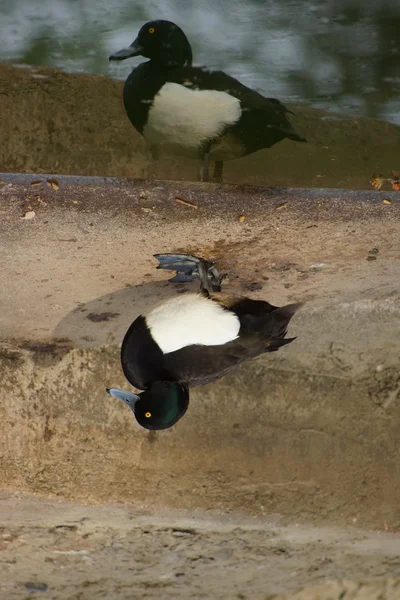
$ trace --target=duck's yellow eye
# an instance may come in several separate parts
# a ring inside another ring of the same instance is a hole
[[[151,417],[151,413],[150,412],[146,412],[145,415],[146,418],[150,418]]]
[[[148,32],[151,34],[155,32],[155,30],[152,26],[151,28],[149,28]]]

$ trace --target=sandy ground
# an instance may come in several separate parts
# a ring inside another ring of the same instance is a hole
[[[400,598],[400,586],[396,581],[386,582],[386,577],[400,577],[400,538],[399,534],[362,532],[356,529],[316,528],[280,522],[278,518],[254,519],[214,512],[157,512],[145,505],[96,507],[12,494],[3,494],[0,500],[0,580],[1,599],[12,600],[35,597],[68,600],[108,598],[114,600],[137,598],[155,599],[212,598],[265,599],[275,594],[292,592],[306,585],[320,584],[315,593],[311,590],[292,597],[304,599],[352,598],[382,600]],[[328,580],[363,580],[359,583],[327,582]]]

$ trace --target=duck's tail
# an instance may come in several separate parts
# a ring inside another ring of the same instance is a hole
[[[282,104],[279,100],[272,98],[266,99],[274,106],[276,111],[280,116],[280,128],[285,134],[288,139],[299,142],[307,142],[307,139],[299,135],[296,131],[293,125],[287,115],[297,116],[296,113],[290,110]]]
[[[294,341],[297,337],[290,338],[286,338],[287,331],[289,323],[294,314],[302,305],[302,303],[292,303],[278,308],[270,313],[265,321],[265,327],[263,327],[263,333],[266,338],[266,352],[271,352],[276,351],[281,347]]]

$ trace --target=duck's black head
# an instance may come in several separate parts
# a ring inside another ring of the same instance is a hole
[[[189,401],[189,392],[187,387],[183,384],[177,382],[165,381],[158,381],[152,383],[147,390],[139,394],[136,394],[115,388],[105,390],[112,396],[121,399],[131,408],[139,424],[143,427],[150,430],[160,430],[172,427],[185,413],[188,407]]]
[[[188,40],[184,32],[175,24],[169,21],[161,20],[156,20],[147,23],[142,26],[137,37],[129,48],[125,48],[113,54],[109,58],[110,61],[116,61],[123,60],[127,58],[140,55],[149,58],[157,64],[169,67],[191,65],[192,61],[192,51]]]

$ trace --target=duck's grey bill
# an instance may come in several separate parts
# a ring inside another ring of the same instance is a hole
[[[109,61],[121,61],[131,57],[140,56],[144,48],[135,40],[128,48],[124,48],[116,52],[109,56]]]
[[[106,391],[109,395],[119,399],[130,406],[133,410],[136,403],[139,399],[138,395],[121,389],[115,388],[106,388]]]

